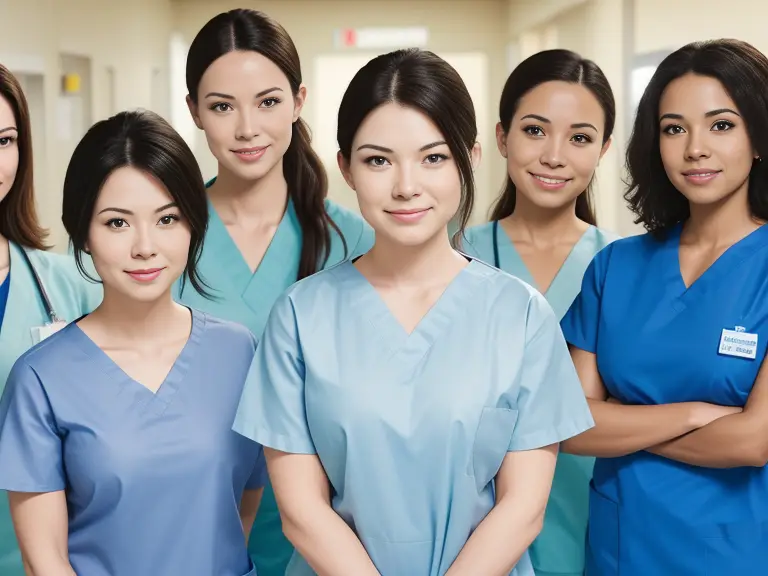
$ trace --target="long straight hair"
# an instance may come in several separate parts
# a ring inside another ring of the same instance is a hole
[[[0,64],[0,96],[7,101],[13,112],[18,135],[17,143],[19,158],[15,179],[7,195],[0,203],[0,234],[10,241],[31,249],[45,250],[49,248],[45,243],[48,233],[39,223],[35,205],[31,127],[28,105],[24,94],[18,81],[8,69]]]
[[[300,61],[295,45],[286,30],[277,22],[262,12],[248,9],[235,9],[216,16],[203,26],[191,44],[188,55],[186,69],[186,83],[189,97],[197,104],[199,84],[204,73],[213,62],[225,54],[235,51],[252,51],[263,55],[275,64],[287,77],[294,97],[298,94],[302,81]],[[323,164],[311,145],[311,133],[306,123],[300,118],[292,124],[292,139],[283,159],[283,174],[287,184],[288,194],[293,203],[302,233],[302,244],[298,274],[298,280],[315,273],[329,259],[331,247],[331,228],[341,237],[346,257],[347,245],[341,231],[327,212],[325,204],[328,188],[328,178]]]
[[[582,58],[579,54],[568,50],[556,49],[539,52],[531,56],[518,65],[508,78],[502,93],[499,111],[500,122],[506,134],[509,130],[512,119],[522,98],[533,89],[542,84],[551,81],[559,81],[582,85],[594,95],[604,112],[605,122],[603,137],[603,145],[611,137],[614,127],[616,114],[614,97],[609,83],[603,72],[593,61]],[[504,187],[492,210],[491,221],[498,221],[514,213],[516,202],[516,187],[508,174]],[[576,199],[575,212],[577,217],[588,224],[597,225],[597,219],[593,208],[592,181]]]

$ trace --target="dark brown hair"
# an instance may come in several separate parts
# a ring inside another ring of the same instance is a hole
[[[263,55],[275,64],[287,77],[294,96],[298,94],[302,81],[300,58],[291,37],[281,25],[264,13],[249,9],[235,9],[216,16],[203,26],[191,44],[186,63],[186,82],[189,98],[197,104],[199,84],[204,73],[213,62],[225,54],[235,51],[253,51]],[[328,187],[327,173],[320,159],[311,146],[311,133],[306,123],[300,117],[292,126],[292,139],[283,159],[283,173],[287,183],[288,194],[294,205],[296,215],[302,230],[302,244],[298,274],[298,280],[315,273],[329,258],[331,247],[331,227],[337,232],[342,241],[346,257],[347,249],[346,242],[340,230],[326,211],[325,203]]]
[[[660,135],[659,108],[661,98],[668,85],[674,80],[687,74],[694,74],[718,80],[733,100],[744,121],[751,144],[762,159],[768,156],[768,58],[753,46],[740,40],[722,39],[689,44],[668,55],[657,68],[640,100],[626,154],[626,159],[629,176],[625,198],[636,217],[635,223],[640,223],[650,232],[659,237],[675,225],[689,219],[690,206],[685,196],[675,188],[667,176],[661,157],[659,142]],[[751,214],[761,219],[768,219],[768,168],[765,162],[754,161],[749,177],[748,201]]]
[[[0,234],[10,241],[28,248],[43,250],[50,248],[45,243],[48,233],[39,223],[35,206],[33,172],[33,160],[30,118],[26,99],[18,81],[9,70],[0,64],[0,96],[6,100],[13,111],[18,135],[17,143],[19,156],[18,169],[13,183],[7,195],[0,203]]]
[[[582,58],[579,54],[563,49],[541,51],[531,56],[518,65],[508,78],[501,96],[499,115],[505,134],[509,130],[511,122],[520,101],[528,92],[540,85],[550,81],[559,81],[582,85],[594,95],[603,110],[605,121],[603,136],[603,145],[611,136],[614,128],[616,113],[614,97],[609,83],[603,72],[593,61]],[[516,187],[508,175],[505,186],[492,211],[491,220],[500,220],[514,213],[516,201]],[[575,209],[577,217],[588,224],[596,225],[596,218],[592,203],[591,181],[589,186],[577,197]]]
[[[457,71],[447,62],[430,51],[413,48],[394,51],[374,58],[357,72],[343,96],[338,115],[337,139],[341,154],[348,163],[351,157],[353,140],[360,126],[369,114],[383,104],[395,103],[418,110],[431,119],[441,132],[456,162],[462,185],[462,193],[457,215],[458,228],[454,236],[455,241],[461,237],[470,217],[473,206],[475,186],[471,154],[477,138],[477,126],[473,102],[465,85]]]

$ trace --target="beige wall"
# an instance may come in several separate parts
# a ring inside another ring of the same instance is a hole
[[[174,0],[175,27],[188,45],[208,19],[220,12],[243,6],[264,10],[279,21],[291,35],[301,56],[304,81],[308,88],[308,101],[303,115],[311,127],[316,125],[315,111],[311,101],[313,91],[323,79],[314,77],[313,55],[339,52],[334,45],[334,30],[343,28],[429,25],[429,42],[427,48],[436,52],[462,52],[479,51],[488,55],[489,73],[488,100],[485,104],[489,112],[490,122],[494,123],[500,94],[507,75],[506,48],[508,34],[506,0],[479,0],[448,2],[444,0],[400,0],[381,2],[334,0],[284,0],[280,2],[242,2],[222,0]],[[490,201],[495,197],[503,180],[504,166],[491,138],[486,144],[484,157],[477,177],[490,183],[478,196],[475,209],[475,218],[481,220],[485,218]],[[216,173],[216,164],[209,152],[204,138],[198,135],[193,140],[192,144],[205,175],[210,176]],[[327,167],[334,183],[341,180],[333,178],[338,169],[333,165]],[[331,196],[343,193],[332,188]],[[336,114],[338,110],[328,110],[327,114]]]
[[[57,138],[60,108],[57,104],[61,85],[59,55],[65,53],[91,58],[92,81],[90,86],[92,106],[90,117],[96,122],[119,110],[139,107],[150,108],[164,115],[169,113],[168,86],[168,42],[172,22],[170,1],[166,0],[132,0],[128,2],[113,0],[4,0],[0,5],[0,62],[19,72],[41,72],[44,80],[42,141],[34,141],[35,153],[38,203],[43,224],[52,228],[52,240],[59,250],[66,248],[65,235],[60,224],[61,192],[64,176],[73,146],[82,135],[75,133],[63,140]]]

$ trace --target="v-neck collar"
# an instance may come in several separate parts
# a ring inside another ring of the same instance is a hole
[[[132,378],[115,362],[76,324],[77,320],[64,329],[70,331],[77,344],[112,382],[116,387],[116,393],[119,397],[124,398],[129,405],[151,410],[156,414],[161,414],[169,406],[189,371],[205,330],[206,318],[203,312],[189,308],[192,318],[192,325],[188,339],[159,388],[154,392]]]
[[[367,318],[383,347],[381,357],[384,362],[390,361],[396,356],[404,374],[422,358],[434,343],[446,330],[463,308],[460,303],[471,297],[471,278],[476,267],[481,265],[473,259],[453,278],[439,298],[421,319],[414,329],[409,334],[396,318],[379,293],[363,274],[357,270],[352,261],[347,261],[329,270],[338,277],[341,284],[340,289],[351,303],[360,318]]]
[[[262,307],[264,288],[268,285],[276,286],[281,291],[297,280],[302,240],[301,229],[295,211],[293,202],[289,200],[283,217],[261,261],[253,273],[235,242],[221,219],[209,199],[209,229],[206,239],[211,254],[210,261],[215,264],[218,274],[224,277],[236,292],[238,292],[249,307]]]
[[[540,291],[540,289],[514,244],[514,243],[500,224],[498,224],[496,238],[499,248],[499,264],[501,269],[507,270],[531,286]],[[551,295],[557,294],[561,289],[560,285],[574,276],[570,273],[575,271],[581,264],[576,256],[580,253],[584,246],[594,242],[597,231],[596,226],[590,225],[572,247],[563,263],[548,286],[546,291],[542,293],[548,301]]]
[[[765,245],[768,238],[768,224],[764,224],[725,250],[690,286],[686,286],[681,270],[679,254],[683,224],[680,223],[671,229],[667,241],[669,249],[667,250],[669,265],[673,272],[680,301],[705,293],[718,282],[722,282],[731,272],[753,254],[758,247]]]

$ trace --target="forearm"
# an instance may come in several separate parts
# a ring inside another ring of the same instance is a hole
[[[692,465],[711,468],[731,468],[745,466],[761,467],[766,465],[767,456],[765,448],[765,425],[752,419],[745,412],[721,418],[686,435],[648,448],[647,451],[670,459]]]
[[[293,515],[289,513],[284,515],[284,531],[287,538],[319,576],[378,576],[379,574],[361,543],[353,531],[329,505],[322,503],[309,509],[304,506]]]
[[[46,553],[38,550],[31,558],[24,556],[23,562],[26,576],[77,576],[68,559],[55,552]]]
[[[542,529],[545,506],[536,506],[537,499],[508,497],[498,503],[478,526],[469,539],[453,564],[447,572],[445,576],[475,576],[479,574],[486,576],[507,576]]]
[[[561,451],[566,453],[608,458],[624,456],[668,441],[683,435],[697,428],[693,415],[693,403],[685,403],[642,406],[631,405],[627,406],[610,402],[589,399],[589,404],[595,423],[595,427],[562,443]]]

